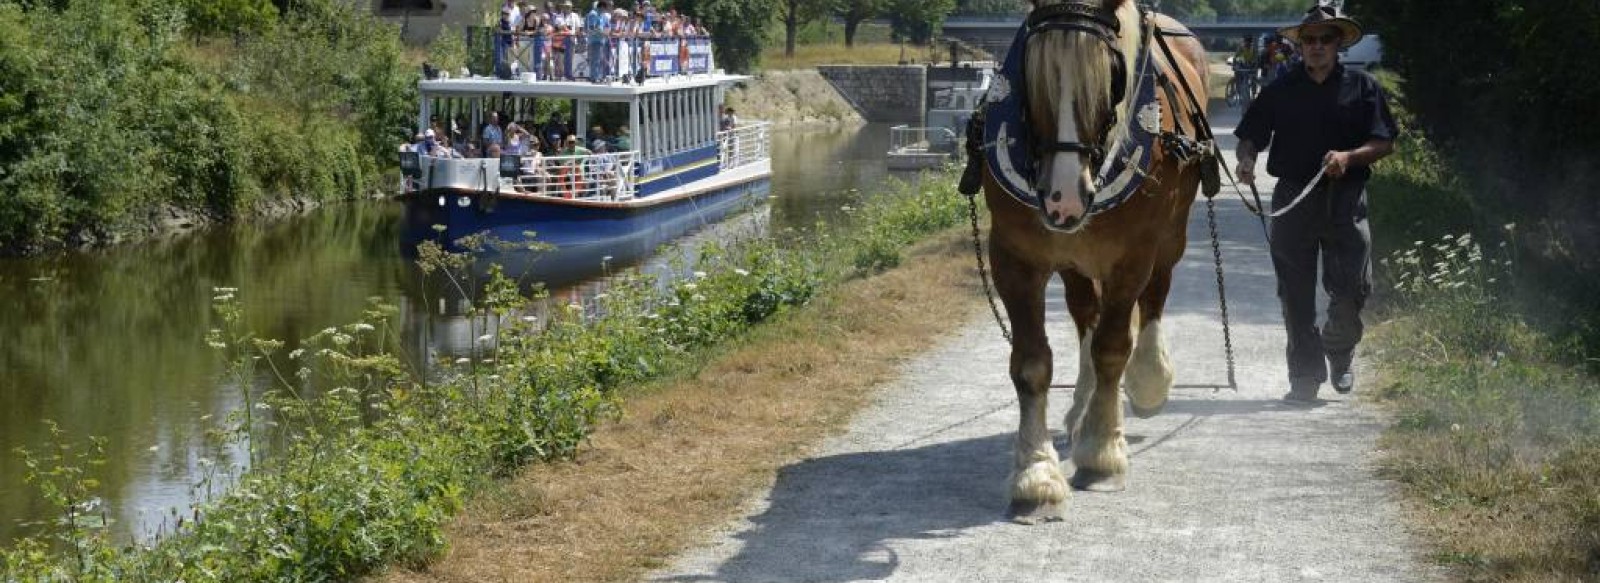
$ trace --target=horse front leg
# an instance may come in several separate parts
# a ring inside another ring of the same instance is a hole
[[[1134,281],[1130,277],[1103,283],[1099,324],[1093,332],[1089,347],[1094,368],[1094,389],[1081,421],[1072,438],[1071,458],[1076,468],[1070,484],[1075,488],[1098,491],[1121,491],[1124,487],[1128,465],[1120,391],[1120,385],[1133,345],[1131,322],[1135,305],[1145,279],[1141,277]]]
[[[1064,426],[1070,436],[1076,431],[1095,388],[1095,371],[1090,349],[1094,330],[1098,323],[1099,313],[1099,293],[1094,281],[1074,271],[1064,270],[1059,273],[1063,280],[1067,307],[1074,323],[1079,341],[1079,368],[1073,395],[1073,403],[1064,420]]]
[[[1045,333],[1043,292],[1050,272],[1033,268],[997,246],[991,245],[996,289],[1007,311],[1014,332],[1010,361],[1010,376],[1018,396],[1020,415],[1019,428],[1015,442],[1013,469],[1009,480],[1011,497],[1008,515],[1020,522],[1029,523],[1059,519],[1069,491],[1048,426],[1047,409],[1048,393],[1052,372],[1052,353]]]
[[[1140,297],[1138,304],[1137,337],[1130,362],[1126,371],[1126,386],[1131,412],[1141,419],[1152,417],[1160,412],[1166,403],[1174,382],[1174,372],[1165,345],[1161,327],[1161,318],[1171,282],[1171,266],[1158,266]]]

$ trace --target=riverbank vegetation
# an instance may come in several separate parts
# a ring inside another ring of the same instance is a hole
[[[370,16],[365,8],[334,0],[298,0],[282,11],[266,0],[238,0],[224,3],[135,0],[33,2],[0,0],[0,105],[0,251],[19,252],[114,241],[159,230],[164,222],[206,222],[274,212],[289,206],[370,194],[412,121],[415,73],[405,62],[393,27]]]
[[[1475,165],[1478,139],[1464,140],[1463,125],[1441,132],[1436,125],[1464,111],[1430,119],[1423,114],[1443,105],[1418,92],[1444,92],[1435,82],[1464,87],[1461,80],[1410,76],[1385,76],[1403,132],[1394,155],[1379,164],[1369,187],[1380,287],[1377,291],[1383,323],[1375,328],[1368,355],[1377,368],[1373,395],[1392,409],[1395,422],[1382,441],[1384,473],[1398,480],[1409,497],[1416,522],[1429,537],[1435,560],[1453,567],[1462,579],[1477,581],[1585,581],[1600,576],[1600,363],[1593,287],[1578,293],[1576,285],[1592,277],[1583,262],[1568,262],[1548,247],[1574,217],[1547,214],[1568,206],[1566,190],[1541,190],[1548,180],[1514,184],[1482,174],[1489,169]],[[1495,150],[1519,159],[1531,152],[1496,143]],[[1538,162],[1543,168],[1581,163],[1570,158]],[[1510,206],[1494,202],[1508,198],[1529,199]],[[1573,127],[1564,140],[1588,129]]]
[[[801,306],[835,297],[842,282],[869,277],[899,262],[911,244],[964,221],[965,206],[946,175],[921,187],[906,186],[869,200],[854,215],[854,227],[790,245],[758,238],[703,248],[679,281],[659,282],[640,276],[620,276],[594,305],[553,306],[536,292],[529,298],[503,278],[494,278],[475,299],[475,313],[493,323],[476,331],[483,353],[458,359],[425,376],[408,370],[392,349],[393,309],[377,300],[362,321],[321,331],[287,354],[278,340],[256,337],[240,323],[236,298],[251,291],[219,288],[214,299],[222,325],[206,339],[238,374],[242,406],[211,432],[221,449],[249,452],[250,468],[217,467],[203,479],[220,494],[171,519],[159,539],[131,545],[110,539],[93,513],[95,451],[63,436],[57,451],[27,453],[32,482],[57,506],[62,520],[43,538],[27,539],[0,554],[0,581],[222,581],[351,579],[385,564],[421,565],[447,547],[444,524],[478,492],[529,463],[570,458],[602,421],[616,417],[635,387],[654,379],[691,378],[733,338],[750,338],[752,328],[774,318],[790,320]],[[464,281],[469,262],[431,247],[422,252],[424,268]],[[252,378],[271,379],[263,392],[249,390]]]

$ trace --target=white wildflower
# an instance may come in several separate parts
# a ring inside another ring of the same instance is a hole
[[[693,283],[685,283],[682,287],[683,289],[691,291],[697,289],[697,285]]]
[[[466,364],[470,362],[470,358],[462,357],[455,360],[455,364],[461,365],[462,364]]]
[[[707,273],[703,271],[693,271],[693,276],[698,279],[702,279],[707,277]]]
[[[353,330],[360,332],[368,331],[372,331],[375,329],[372,325],[365,323],[357,323],[352,326]]]
[[[740,268],[733,271],[740,276],[746,276],[750,275],[750,272],[744,269]]]
[[[483,344],[489,343],[494,337],[490,334],[486,334],[479,336],[476,340],[478,343]]]

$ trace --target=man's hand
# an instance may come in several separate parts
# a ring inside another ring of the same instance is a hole
[[[1254,159],[1249,160],[1241,160],[1236,169],[1235,174],[1240,182],[1248,186],[1253,186],[1254,176]]]
[[[1344,175],[1347,171],[1351,164],[1351,153],[1339,151],[1330,151],[1325,155],[1323,164],[1326,168],[1326,175],[1333,178],[1338,178]]]

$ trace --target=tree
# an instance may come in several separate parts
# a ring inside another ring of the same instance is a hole
[[[879,15],[886,5],[887,0],[839,0],[833,8],[835,16],[844,22],[845,47],[853,47],[856,33],[861,22]]]
[[[939,32],[946,16],[953,11],[956,5],[956,0],[888,0],[888,10],[891,14],[891,24],[893,33],[896,39],[923,45],[929,44]]]
[[[736,72],[751,72],[759,61],[760,52],[767,39],[767,27],[759,23],[770,23],[776,9],[773,0],[677,0],[669,5],[686,14],[699,17],[710,28],[718,61],[724,69]]]
[[[785,28],[785,57],[793,57],[797,32],[800,25],[815,19],[828,13],[832,0],[777,0],[779,12]]]

